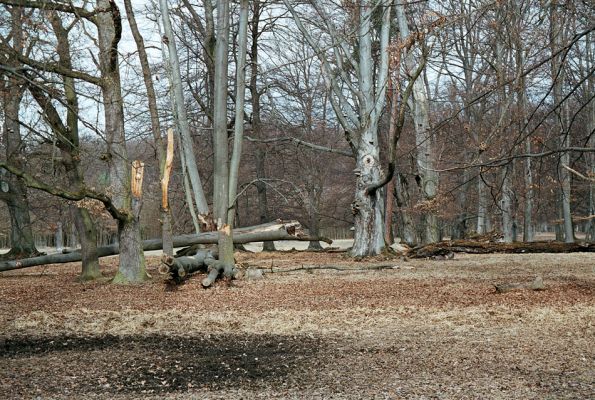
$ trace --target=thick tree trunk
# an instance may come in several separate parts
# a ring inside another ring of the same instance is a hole
[[[29,209],[29,205],[26,194],[26,186],[17,178],[12,178],[9,186],[11,191],[10,196],[6,202],[10,218],[11,226],[11,250],[1,258],[11,259],[35,256],[40,253],[36,248],[32,231]]]
[[[126,145],[126,138],[124,126],[124,114],[118,60],[117,46],[122,33],[122,29],[119,9],[115,3],[107,0],[97,0],[98,9],[110,11],[101,12],[96,15],[98,31],[98,42],[100,50],[99,59],[102,81],[101,87],[103,98],[105,125],[108,148],[107,154],[110,180],[110,188],[114,205],[126,215],[118,221],[118,236],[120,244],[120,261],[118,273],[114,281],[119,283],[128,282],[141,282],[147,279],[145,262],[140,233],[140,225],[138,220],[141,204],[140,197],[133,200],[131,194],[131,176]]]
[[[380,181],[382,172],[380,167],[379,152],[378,146],[369,143],[375,143],[377,138],[375,124],[364,132],[357,152],[355,200],[352,204],[352,211],[354,215],[354,244],[352,250],[352,255],[358,257],[377,255],[385,249],[384,232],[384,223],[383,190],[376,190],[371,196],[367,191],[368,185]]]
[[[1,257],[5,259],[20,257],[28,257],[40,254],[36,248],[31,228],[30,209],[27,197],[27,189],[21,178],[2,173],[2,189],[0,197],[7,205],[11,223],[11,250]],[[24,92],[24,83],[15,77],[11,76],[0,82],[0,90],[3,119],[3,137],[6,154],[6,159],[8,163],[22,169],[25,160],[24,147],[21,137],[19,114],[21,102]],[[23,33],[21,25],[22,11],[18,6],[11,9],[12,39],[15,47],[20,52],[23,48]],[[20,65],[9,58],[9,64]]]
[[[80,279],[84,281],[96,279],[102,275],[99,268],[97,245],[97,237],[95,224],[88,210],[84,208],[73,206],[71,208],[74,218],[77,231],[78,231],[81,248],[81,253],[82,269]]]

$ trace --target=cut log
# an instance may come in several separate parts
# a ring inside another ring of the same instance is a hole
[[[429,258],[437,256],[446,256],[450,253],[488,254],[495,253],[562,253],[583,252],[595,252],[595,243],[568,243],[552,241],[503,243],[483,242],[464,240],[455,240],[435,243],[413,248],[406,252],[407,256],[413,258]]]
[[[268,241],[293,240],[303,241],[318,240],[331,244],[332,240],[324,238],[314,238],[304,234],[300,223],[296,221],[283,221],[279,220],[274,222],[248,227],[235,229],[233,233],[233,239],[234,243],[241,244],[253,242]],[[79,250],[65,254],[53,254],[19,260],[0,262],[0,272],[48,264],[55,264],[81,261],[81,254]],[[205,232],[200,234],[190,235],[184,235],[173,237],[173,243],[174,247],[183,247],[190,246],[194,244],[217,244],[218,238],[218,232]],[[119,245],[111,245],[97,248],[98,257],[103,257],[115,255],[119,253]],[[162,249],[162,239],[152,239],[143,241],[143,251],[159,250]]]
[[[497,293],[504,293],[516,290],[528,289],[537,291],[538,290],[544,290],[545,288],[542,277],[538,275],[533,282],[529,283],[508,283],[498,284],[494,285]]]
[[[209,267],[213,265],[216,261],[218,256],[216,247],[209,249],[201,249],[191,256],[173,257],[167,255],[163,255],[162,260],[163,265],[159,270],[160,273],[169,275],[169,280],[177,284],[188,278],[192,273],[199,272],[207,272]]]

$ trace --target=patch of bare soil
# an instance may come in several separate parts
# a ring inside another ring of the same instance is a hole
[[[265,274],[265,279],[217,284],[214,289],[202,290],[199,275],[171,291],[157,273],[158,258],[148,259],[153,281],[141,286],[114,286],[106,280],[80,284],[76,279],[80,264],[40,267],[0,274],[0,398],[203,399],[301,398],[338,399],[384,398],[595,399],[595,257],[591,254],[559,254],[462,256],[452,261],[402,260],[382,257],[357,263],[341,254],[280,252],[238,254],[238,260],[246,265],[283,271],[302,266],[336,265],[365,268],[371,265],[388,265],[390,269],[362,271],[323,270]],[[529,282],[538,275],[544,278],[545,291],[518,290],[502,294],[495,293],[494,283]],[[115,274],[115,257],[102,262],[106,277]]]

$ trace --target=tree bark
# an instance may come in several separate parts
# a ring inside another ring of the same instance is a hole
[[[103,97],[105,124],[108,148],[107,154],[110,178],[110,189],[113,194],[112,199],[116,208],[125,212],[125,216],[118,220],[118,234],[120,246],[120,259],[119,270],[114,281],[120,283],[128,283],[141,282],[147,279],[145,260],[141,242],[140,227],[138,216],[141,207],[140,198],[131,198],[131,176],[126,147],[126,139],[124,127],[124,114],[118,60],[118,44],[122,33],[122,29],[119,9],[115,3],[107,0],[98,0],[97,5],[100,10],[109,10],[97,13],[98,42],[100,50],[99,63],[102,79],[101,89]]]
[[[30,209],[27,194],[27,189],[22,179],[11,174],[7,175],[2,173],[2,190],[0,194],[0,199],[6,203],[10,217],[11,225],[11,250],[0,258],[6,259],[31,256],[39,254],[36,248],[31,227]],[[25,163],[24,146],[21,136],[19,114],[21,103],[25,89],[24,82],[14,76],[10,76],[0,83],[0,90],[3,119],[3,134],[6,157],[8,163],[22,169]],[[10,12],[11,35],[14,49],[21,54],[24,50],[24,33],[22,27],[23,13],[21,7],[11,7]],[[21,63],[9,56],[7,64],[17,67]]]

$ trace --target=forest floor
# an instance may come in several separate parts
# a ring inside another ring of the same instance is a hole
[[[393,268],[374,271],[320,271],[265,274],[264,279],[220,282],[207,291],[200,286],[200,274],[172,290],[157,272],[159,258],[149,256],[148,263],[153,279],[142,286],[115,286],[107,278],[114,275],[117,258],[101,259],[105,280],[80,284],[76,278],[81,264],[39,267],[0,274],[0,399],[38,398],[43,399],[385,399],[595,399],[595,254],[461,255],[450,261],[379,259],[356,262],[339,253],[276,252],[238,254],[238,260],[251,266],[288,268],[316,265],[362,266],[392,263]],[[498,295],[493,284],[532,281],[538,274],[543,277],[545,291],[519,290]]]

